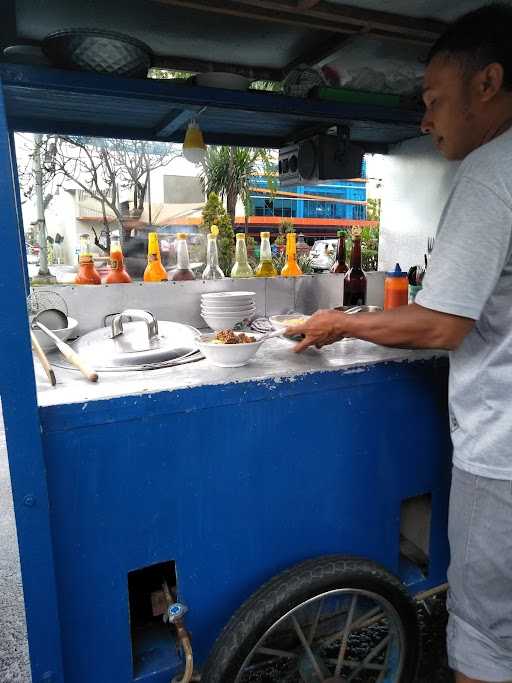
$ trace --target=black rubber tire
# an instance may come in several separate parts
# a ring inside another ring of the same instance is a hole
[[[305,601],[325,591],[346,588],[369,590],[385,598],[396,610],[402,622],[405,638],[405,658],[402,676],[396,683],[414,683],[419,656],[419,632],[415,604],[401,582],[381,566],[371,561],[335,555],[307,560],[281,573],[270,580],[251,596],[236,612],[222,631],[214,645],[202,673],[202,683],[234,683],[246,658],[267,629],[290,610]]]

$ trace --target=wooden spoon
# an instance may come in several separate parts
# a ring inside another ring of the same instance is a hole
[[[95,371],[91,370],[79,355],[67,344],[40,322],[35,322],[35,326],[42,330],[49,338],[53,340],[58,349],[71,364],[78,368],[83,375],[91,382],[98,382],[98,375]]]

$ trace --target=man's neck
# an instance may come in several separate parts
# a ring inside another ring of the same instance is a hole
[[[485,130],[484,128],[484,133],[482,137],[482,145],[487,143],[504,133],[512,126],[512,105],[504,111],[498,113],[495,118],[492,124],[489,124]]]

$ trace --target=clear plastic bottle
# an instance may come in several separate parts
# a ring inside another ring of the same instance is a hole
[[[158,236],[156,232],[150,232],[148,235],[148,262],[144,274],[144,282],[154,282],[167,281],[168,277],[167,273],[161,261],[159,244],[158,240]]]
[[[248,261],[245,234],[243,233],[237,233],[236,238],[235,262],[231,271],[231,278],[243,278],[252,277],[254,274]]]
[[[219,233],[219,228],[215,225],[211,225],[211,231],[207,237],[207,265],[203,272],[202,277],[205,280],[215,280],[224,278],[224,274],[219,265],[217,242],[217,237]]]
[[[286,277],[297,277],[303,274],[297,262],[296,253],[296,237],[295,233],[287,233],[286,238],[286,254],[287,260],[281,272],[281,276]]]
[[[399,263],[397,263],[394,271],[391,271],[387,273],[384,284],[384,309],[387,310],[403,306],[408,304],[408,280],[407,273],[401,271]]]
[[[79,268],[77,275],[75,278],[75,284],[84,284],[97,285],[101,284],[101,278],[94,264],[89,234],[80,234],[80,245]]]
[[[195,280],[195,276],[192,270],[190,269],[189,258],[187,243],[187,233],[178,233],[176,236],[177,267],[171,271],[169,279],[172,281],[186,281]]]
[[[255,273],[256,277],[273,277],[277,275],[277,271],[273,263],[270,242],[270,232],[260,232],[261,239],[260,250],[260,261]]]

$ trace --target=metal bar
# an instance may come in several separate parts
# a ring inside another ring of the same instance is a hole
[[[448,590],[448,583],[444,583],[431,589],[418,594],[414,596],[414,600],[420,602],[431,597]]]
[[[322,119],[338,122],[345,119],[418,124],[421,120],[422,112],[378,105],[352,104],[290,97],[274,93],[251,91],[241,91],[193,86],[177,86],[168,81],[124,79],[101,75],[79,73],[80,79],[72,72],[38,67],[2,65],[0,71],[5,83],[7,100],[21,88],[25,94],[28,89],[41,89],[47,97],[50,90],[87,95],[89,99],[94,95],[131,99],[166,102],[170,104],[180,104],[185,108],[196,106],[207,106],[219,110],[230,108],[251,112],[260,112],[280,114],[299,121],[309,119],[320,123]],[[87,104],[90,112],[91,104],[90,99]]]
[[[420,40],[433,41],[444,31],[446,24],[440,21],[424,18],[417,18],[375,10],[366,9],[345,5],[333,5],[322,0],[309,8],[298,8],[294,0],[238,0],[238,3],[255,8],[288,13],[318,21],[324,20],[336,24],[345,26],[348,24],[371,32],[374,28],[391,33],[407,34]]]
[[[285,66],[283,71],[287,73],[298,66],[304,64],[311,66],[321,66],[329,61],[332,61],[338,53],[342,52],[342,49],[354,38],[351,36],[346,36],[341,38],[339,36],[329,41],[323,41],[321,46],[311,50],[307,53],[300,55]]]
[[[429,19],[417,18],[384,12],[346,6],[335,6],[323,1],[315,3],[311,6],[298,6],[295,0],[228,0],[221,3],[217,0],[153,0],[163,4],[186,7],[206,11],[293,25],[306,26],[310,29],[324,30],[329,32],[356,33],[362,30],[372,33],[374,29],[390,36],[405,36],[422,44],[431,44],[443,31],[446,25],[442,22]]]
[[[27,314],[24,277],[20,265],[20,251],[13,175],[16,171],[15,152],[10,143],[3,93],[0,80],[0,204],[1,210],[0,227],[4,252],[9,255],[0,271],[0,297],[3,302],[3,315],[0,321],[0,388],[12,486],[23,584],[27,627],[33,681],[50,680],[55,683],[64,683],[62,664],[59,617],[50,523],[46,471],[43,454]]]
[[[175,110],[161,122],[157,126],[154,133],[156,137],[161,138],[167,137],[173,133],[180,130],[189,123],[190,120],[197,116],[197,110],[183,109],[185,110]]]
[[[290,14],[288,7],[284,12],[273,6],[269,8],[256,6],[246,2],[247,7],[241,7],[239,0],[235,2],[228,0],[221,2],[215,0],[206,2],[199,0],[151,0],[164,5],[186,7],[192,9],[238,17],[254,19],[275,24],[283,24],[299,26],[305,29],[325,31],[331,33],[352,33],[360,31],[353,23],[344,24],[332,22],[328,19],[314,19],[298,13]]]
[[[10,148],[13,153],[12,179],[14,191],[14,195],[17,218],[18,230],[20,249],[20,265],[23,272],[25,287],[25,292],[28,297],[30,290],[30,280],[28,270],[28,263],[24,227],[20,197],[19,178],[15,155],[15,144],[14,133],[11,131],[9,135]]]

